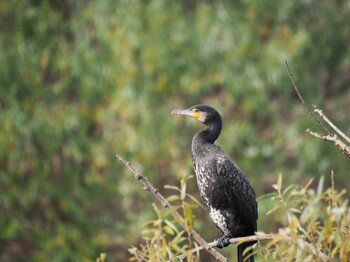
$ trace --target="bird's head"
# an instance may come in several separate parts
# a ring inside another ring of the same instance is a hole
[[[221,124],[221,117],[219,113],[213,108],[207,105],[196,105],[186,109],[176,109],[171,112],[172,115],[183,115],[192,117],[198,120],[204,124],[206,125],[207,124],[212,121],[220,121]]]

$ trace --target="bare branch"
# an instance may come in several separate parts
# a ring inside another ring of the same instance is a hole
[[[306,132],[311,135],[317,138],[322,140],[335,142],[338,138],[336,135],[321,135],[309,129],[307,129]]]
[[[303,250],[308,249],[310,249],[313,254],[314,255],[319,258],[323,261],[325,262],[329,261],[329,259],[326,254],[325,254],[319,250],[313,245],[306,241],[302,239],[298,239],[288,236],[282,236],[278,234],[270,234],[258,233],[255,235],[235,238],[231,238],[230,241],[231,244],[239,244],[245,242],[255,241],[270,240],[274,240],[278,242],[280,241],[297,244],[299,248]],[[185,259],[188,253],[189,252],[194,253],[199,251],[203,249],[202,247],[200,247],[190,250],[186,253],[176,257],[181,260]],[[212,246],[216,247],[217,241],[214,241],[208,244]]]
[[[264,234],[258,233],[255,235],[242,237],[232,238],[230,239],[230,243],[233,244],[237,244],[245,242],[255,241],[266,240],[270,240],[274,238],[274,235],[272,234]],[[212,242],[216,245],[216,241]]]
[[[331,134],[329,130],[323,125],[311,109],[310,107],[304,99],[301,94],[299,90],[299,89],[295,83],[293,76],[289,67],[289,65],[287,59],[285,59],[285,65],[291,81],[294,88],[298,96],[302,103],[309,113],[314,119],[317,123],[326,133],[330,135]]]
[[[345,154],[348,159],[350,159],[350,146],[345,143],[340,139],[339,140],[338,136],[330,132],[320,120],[316,117],[315,113],[318,113],[322,120],[323,120],[338,134],[349,143],[350,143],[350,138],[347,136],[329,120],[329,118],[323,114],[322,110],[321,110],[314,105],[314,112],[311,111],[310,106],[306,103],[294,81],[294,79],[290,69],[288,63],[287,59],[285,59],[285,65],[289,75],[294,88],[298,95],[302,103],[309,113],[314,119],[317,123],[327,134],[328,135],[321,135],[312,131],[309,128],[306,132],[311,135],[317,138],[327,141],[331,141],[335,143],[335,145],[339,147],[343,154]]]
[[[219,261],[228,261],[228,259],[226,258],[211,246],[195,231],[189,228],[186,223],[183,222],[184,220],[176,210],[171,213],[175,219],[190,235],[199,245]],[[122,157],[118,155],[115,156],[127,167],[144,186],[146,190],[151,192],[162,205],[162,206],[167,208],[171,208],[173,206],[159,193],[158,189],[154,188],[152,184],[148,180],[148,179],[139,172],[126,160]]]
[[[348,146],[334,134],[335,135],[328,135],[324,136],[312,131],[309,129],[307,129],[306,132],[311,135],[317,138],[322,140],[334,142],[335,145],[339,147],[343,154],[345,154],[348,159],[350,159],[350,147]]]
[[[350,143],[350,138],[343,133],[340,129],[335,126],[323,112],[323,111],[318,108],[318,107],[314,105],[314,112],[318,113],[323,120],[330,126],[342,137],[349,143]]]

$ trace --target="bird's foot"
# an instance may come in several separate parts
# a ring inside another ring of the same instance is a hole
[[[226,236],[222,236],[224,237],[219,238],[215,241],[217,241],[216,247],[222,249],[224,247],[228,247],[226,246],[230,245],[230,237]]]

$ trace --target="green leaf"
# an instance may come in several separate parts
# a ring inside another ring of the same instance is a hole
[[[178,187],[170,185],[165,185],[164,188],[166,189],[170,189],[175,190],[179,192],[181,192],[181,191]]]
[[[294,213],[301,213],[301,211],[295,208],[290,208],[289,210]]]
[[[189,194],[187,194],[188,197],[193,200],[196,204],[204,209],[205,209],[204,205],[197,199],[193,196]]]
[[[190,205],[187,203],[185,203],[184,206],[184,212],[188,227],[190,228],[188,229],[192,229],[193,227],[194,218],[193,211],[191,205]]]
[[[268,216],[269,215],[278,209],[278,206],[274,206],[273,208],[269,210],[266,214]]]
[[[279,173],[277,181],[277,184],[273,184],[272,187],[278,191],[279,193],[281,192],[282,184],[282,175],[283,174]]]
[[[277,190],[280,192],[282,188],[282,175],[283,174],[279,173],[277,183]]]
[[[169,226],[167,225],[163,227],[163,229],[167,234],[172,235],[174,234],[174,230]]]
[[[166,199],[168,202],[172,202],[180,199],[181,198],[177,195],[172,195],[166,198]]]
[[[179,232],[177,228],[170,220],[166,219],[163,221],[177,233],[179,233]]]
[[[323,191],[324,181],[324,176],[321,176],[318,184],[317,191],[317,198],[320,199],[321,199]]]
[[[101,253],[100,256],[101,262],[105,261],[105,260],[107,256],[107,254],[105,253]]]
[[[304,187],[304,190],[306,190],[311,184],[314,180],[313,176]]]
[[[180,197],[181,195],[181,200],[184,201],[186,196],[186,191],[187,185],[186,187],[186,182],[183,178],[181,181],[181,192]]]

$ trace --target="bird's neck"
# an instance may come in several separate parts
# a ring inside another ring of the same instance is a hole
[[[197,133],[193,138],[192,145],[192,149],[193,153],[195,153],[200,150],[201,152],[203,149],[203,145],[208,144],[213,144],[221,133],[222,124],[221,123],[208,123],[205,128],[205,129]]]

